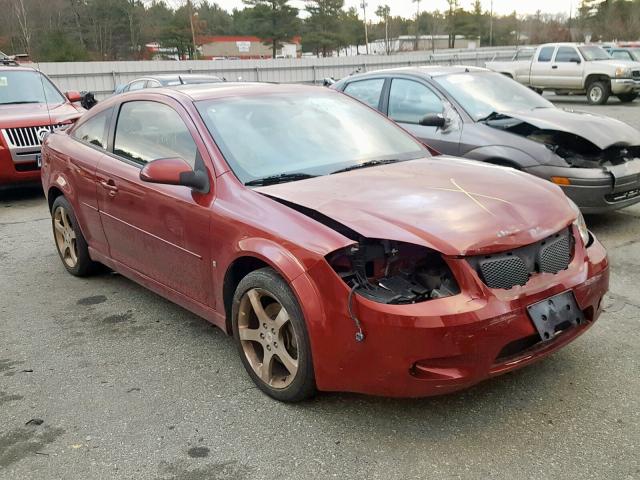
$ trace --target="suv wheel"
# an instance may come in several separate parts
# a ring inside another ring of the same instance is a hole
[[[233,335],[245,369],[254,382],[263,392],[280,401],[293,402],[308,398],[315,393],[315,382],[309,341],[303,314],[295,296],[285,281],[272,268],[264,268],[250,273],[242,279],[237,288],[233,299],[232,318]]]

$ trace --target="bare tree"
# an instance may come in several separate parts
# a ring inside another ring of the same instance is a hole
[[[25,7],[24,0],[15,0],[13,3],[14,11],[18,24],[20,32],[21,39],[24,47],[26,51],[27,55],[31,55],[31,42],[32,34],[29,21],[29,16],[27,12]]]

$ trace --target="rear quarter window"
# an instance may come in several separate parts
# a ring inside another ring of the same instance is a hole
[[[381,95],[385,80],[383,79],[369,79],[367,80],[362,80],[351,82],[345,87],[344,92],[351,96],[372,107],[378,109]]]

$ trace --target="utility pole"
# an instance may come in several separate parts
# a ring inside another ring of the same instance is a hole
[[[366,12],[366,7],[368,6],[367,1],[363,0],[360,5],[363,10],[364,21],[365,37],[366,54],[368,55],[369,53],[368,30]]]
[[[490,11],[490,46],[493,46],[493,0],[491,0]]]
[[[415,23],[416,23],[415,27],[416,31],[414,47],[414,51],[418,50],[420,34],[419,33],[419,26],[420,8],[420,4],[421,0],[413,0],[413,2],[417,4],[417,10]],[[433,37],[432,35],[432,46],[433,44]]]
[[[194,14],[193,9],[193,5],[191,1],[192,0],[187,0],[188,7],[189,13],[190,26],[192,38],[193,58],[191,59],[197,59],[197,49],[195,32],[193,20]]]

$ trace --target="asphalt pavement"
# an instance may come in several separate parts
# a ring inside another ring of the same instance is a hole
[[[320,394],[316,399],[297,405],[281,404],[263,395],[246,376],[231,340],[207,322],[112,272],[85,279],[72,278],[63,268],[54,248],[46,203],[40,191],[36,189],[0,193],[0,479],[308,479],[312,478],[369,479],[640,479],[640,347],[638,332],[640,316],[640,206],[606,215],[587,217],[588,224],[608,249],[611,263],[611,292],[605,301],[605,312],[591,330],[563,350],[530,367],[487,381],[469,390],[444,397],[415,400],[396,400],[348,394]],[[586,106],[583,97],[550,97],[560,105],[610,115],[640,128],[640,100],[631,105]]]

